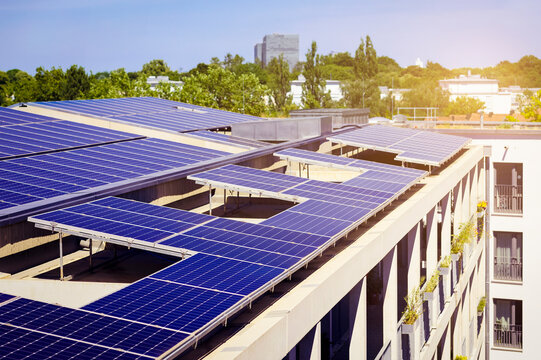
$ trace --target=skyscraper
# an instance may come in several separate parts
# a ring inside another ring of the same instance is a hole
[[[286,35],[282,34],[272,34],[270,35],[265,35],[262,43],[259,43],[254,46],[254,60],[259,59],[265,66],[274,58],[278,58],[282,53],[284,58],[288,63],[291,71],[299,60],[299,34],[293,34]]]

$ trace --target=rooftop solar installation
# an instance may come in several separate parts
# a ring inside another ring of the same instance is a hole
[[[90,343],[110,350],[115,349],[130,353],[134,355],[141,355],[153,357],[158,357],[187,337],[187,333],[147,325],[81,310],[59,306],[22,298],[19,298],[0,307],[0,323],[32,331],[36,331],[77,341]]]
[[[9,108],[0,107],[0,127],[25,124],[32,123],[36,123],[47,122],[56,120],[56,119],[49,117],[30,113]]]
[[[471,141],[471,139],[458,136],[448,135],[425,131],[381,125],[371,125],[350,132],[328,137],[328,140],[336,143],[398,154],[395,158],[395,160],[434,166],[440,166],[459,151]]]
[[[300,149],[291,148],[276,152],[274,155],[282,159],[309,164],[331,167],[335,167],[350,170],[371,170],[391,173],[404,176],[410,176],[413,178],[428,174],[423,170],[403,167],[387,164],[364,160],[316,152]]]
[[[264,142],[255,140],[247,139],[240,137],[224,134],[216,132],[201,130],[203,131],[197,131],[186,133],[187,135],[211,141],[216,142],[237,146],[249,149],[254,148],[259,148],[264,147],[270,145]]]
[[[238,122],[260,120],[258,117],[209,108],[173,101],[149,97],[141,97],[139,98],[102,99],[41,102],[32,103],[33,105],[80,114],[104,118],[117,122],[158,129],[177,132],[183,132],[209,129],[224,128]]]
[[[93,145],[104,144],[126,140],[140,139],[142,136],[92,126],[68,121],[48,121],[50,122],[32,123],[2,127],[0,134],[0,160],[18,156],[27,155],[62,150],[85,147]]]
[[[226,152],[205,149],[194,146],[152,138],[147,138],[72,150],[12,159],[0,161],[0,209],[5,209],[86,189],[92,188],[125,180],[130,180],[153,173],[185,166],[227,155]]]

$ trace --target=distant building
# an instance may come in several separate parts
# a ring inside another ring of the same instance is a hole
[[[417,58],[415,64],[417,66],[421,68],[424,68],[425,66],[423,62],[420,58]]]
[[[182,81],[177,81],[169,80],[169,76],[149,76],[146,81],[150,86],[151,90],[156,90],[157,85],[160,83],[167,83],[171,85],[171,89],[174,86],[182,87],[183,83]]]
[[[293,96],[293,103],[297,105],[302,105],[302,86],[305,81],[304,75],[299,75],[298,79],[291,81],[291,89],[289,95]],[[326,80],[325,92],[330,92],[331,98],[334,101],[338,101],[343,98],[343,94],[341,88],[341,82],[337,80]]]
[[[498,80],[483,78],[479,75],[472,75],[469,72],[468,75],[461,75],[457,78],[451,79],[440,80],[439,83],[442,89],[449,91],[450,95],[449,101],[453,101],[460,97],[468,97],[477,99],[485,103],[484,111],[488,113],[501,114],[508,114],[513,110],[517,110],[518,102],[516,99],[517,94],[509,91],[499,91]]]
[[[290,70],[299,62],[299,34],[293,34],[286,35],[282,34],[272,34],[270,35],[265,35],[262,43],[259,43],[254,46],[254,60],[259,59],[265,66],[274,58],[278,58],[282,53],[285,60],[288,62]]]
[[[254,62],[258,62],[256,61],[262,62],[263,57],[262,55],[263,47],[263,43],[257,43],[254,47]]]

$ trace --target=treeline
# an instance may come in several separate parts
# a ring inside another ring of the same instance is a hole
[[[5,106],[21,102],[126,97],[135,96],[153,96],[254,115],[281,116],[296,108],[288,94],[290,90],[290,81],[302,74],[306,80],[303,87],[301,108],[335,107],[370,108],[372,116],[390,116],[392,106],[414,107],[439,107],[439,114],[468,114],[484,106],[481,102],[465,99],[449,102],[449,94],[441,90],[437,80],[454,77],[469,72],[500,80],[500,86],[518,85],[522,87],[541,87],[541,60],[531,55],[525,56],[516,63],[504,61],[493,67],[448,69],[437,63],[428,61],[424,69],[417,66],[400,67],[396,61],[386,56],[378,56],[370,37],[366,36],[360,43],[354,54],[344,52],[325,55],[317,54],[317,44],[313,41],[304,58],[292,71],[282,57],[274,59],[265,68],[261,64],[246,62],[241,56],[228,54],[223,59],[213,58],[207,63],[201,63],[187,72],[173,71],[164,60],[152,60],[136,72],[126,72],[123,68],[107,72],[87,73],[83,67],[74,65],[65,70],[54,67],[50,69],[37,68],[34,76],[17,69],[0,72],[0,105]],[[381,99],[379,86],[407,89],[401,102],[392,104],[390,97]],[[340,80],[344,97],[340,102],[332,101],[329,93],[324,90],[327,79]],[[169,76],[170,80],[183,81],[183,86],[160,83],[153,91],[147,83],[148,76],[164,76]]]

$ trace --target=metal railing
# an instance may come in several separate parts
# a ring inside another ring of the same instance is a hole
[[[501,347],[515,348],[522,349],[522,325],[504,325],[497,323],[494,326],[494,346]]]
[[[497,184],[494,188],[494,211],[500,213],[507,213],[522,214],[523,210],[523,199],[522,186],[506,185],[501,185]]]
[[[503,280],[522,281],[522,264],[521,260],[516,258],[510,257],[494,257],[494,278],[499,280]]]

